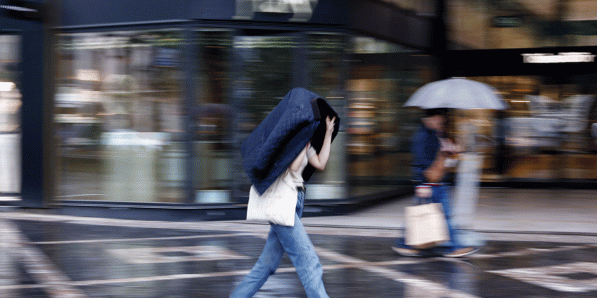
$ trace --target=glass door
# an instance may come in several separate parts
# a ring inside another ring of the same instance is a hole
[[[4,34],[0,32],[0,202],[7,201],[19,201],[21,190],[21,140],[20,109],[22,104],[19,79],[20,73],[20,60],[21,36],[14,34]]]
[[[192,144],[192,185],[194,197],[192,202],[201,204],[216,203],[225,203],[231,200],[231,192],[233,181],[231,170],[234,148],[232,136],[233,136],[235,111],[233,107],[231,98],[232,78],[232,52],[234,31],[229,29],[208,28],[195,31],[195,44],[197,56],[196,69],[194,79],[194,87],[193,102],[190,113],[191,118]]]

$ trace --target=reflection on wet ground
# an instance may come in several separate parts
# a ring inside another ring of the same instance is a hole
[[[235,222],[173,223],[154,223],[127,221],[113,221],[59,220],[49,217],[20,217],[14,213],[0,213],[1,250],[0,259],[0,297],[227,297],[232,288],[250,269],[261,252],[268,226]],[[338,227],[312,228],[308,229],[324,268],[324,282],[331,297],[597,297],[597,245],[590,241],[565,242],[495,240],[489,236],[482,251],[470,257],[461,259],[433,258],[400,258],[390,248],[399,232],[372,228],[361,230]],[[279,269],[266,283],[256,297],[305,297],[304,291],[289,260],[286,256]]]

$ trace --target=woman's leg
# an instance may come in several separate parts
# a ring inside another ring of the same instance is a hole
[[[455,227],[453,221],[453,216],[452,212],[450,196],[449,187],[445,185],[440,186],[434,186],[433,188],[432,201],[435,203],[441,203],[444,212],[446,217],[446,222],[449,233],[450,241],[442,245],[442,247],[452,250],[460,248],[456,236],[456,232]]]
[[[270,275],[273,274],[278,267],[284,252],[287,252],[293,264],[309,298],[316,297],[329,297],[325,291],[322,278],[323,271],[317,255],[300,219],[303,210],[304,192],[299,192],[295,217],[295,225],[290,227],[272,224],[271,229],[269,234],[262,254],[248,275],[244,277],[240,284],[235,288],[230,297],[234,298],[251,297],[260,289]]]
[[[236,287],[230,296],[232,298],[250,298],[257,292],[266,281],[270,275],[274,274],[279,265],[284,253],[284,250],[278,239],[278,237],[272,226],[269,233],[262,253],[252,269],[243,279],[240,284]]]
[[[295,215],[295,225],[292,227],[277,225],[272,225],[272,228],[278,236],[279,241],[286,252],[289,256],[305,289],[308,298],[325,297],[329,297],[326,293],[322,278],[323,270],[318,257],[315,252],[314,247],[307,234],[298,215]]]

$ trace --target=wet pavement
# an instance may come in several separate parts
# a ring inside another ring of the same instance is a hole
[[[269,226],[241,221],[219,222],[160,222],[116,220],[27,213],[18,211],[0,212],[1,260],[0,297],[227,297],[231,290],[250,269],[261,252]],[[463,259],[431,258],[401,258],[390,249],[392,242],[403,232],[400,228],[358,227],[310,224],[307,217],[307,229],[320,257],[324,270],[324,282],[331,297],[597,297],[597,234],[555,234],[531,232],[481,232],[485,245],[479,253]],[[279,269],[255,297],[305,297],[304,291],[289,260],[286,256]]]

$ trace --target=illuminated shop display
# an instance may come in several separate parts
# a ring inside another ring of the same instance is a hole
[[[327,32],[282,35],[256,34],[245,35],[244,31],[220,28],[194,29],[190,42],[196,54],[191,74],[192,93],[187,97],[183,88],[186,77],[183,49],[186,42],[180,29],[61,34],[59,41],[60,58],[54,120],[57,126],[59,179],[56,196],[58,200],[212,204],[235,202],[247,194],[250,186],[239,163],[238,146],[243,139],[269,112],[298,80],[304,80],[305,87],[325,97],[344,119],[326,171],[315,176],[310,188],[312,200],[343,199],[350,195],[370,194],[398,187],[408,181],[409,169],[400,165],[409,162],[408,144],[415,117],[405,117],[400,108],[410,93],[428,80],[430,67],[419,64],[395,63],[397,55],[407,56],[418,52],[374,39]],[[304,72],[297,72],[297,65],[304,62],[295,58],[300,48],[306,58]],[[353,71],[347,57],[356,57],[357,63]]]

